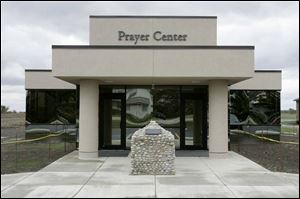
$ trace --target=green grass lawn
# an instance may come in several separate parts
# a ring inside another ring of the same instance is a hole
[[[281,123],[284,125],[297,125],[296,120],[296,113],[285,112],[281,112]]]
[[[298,130],[298,129],[293,126],[282,126],[281,129],[281,133],[292,134],[297,134]]]
[[[298,124],[296,122],[296,113],[294,112],[281,112],[281,125],[282,123],[281,131],[282,133],[291,134],[296,134],[298,131]]]
[[[60,140],[52,140],[52,143],[48,142],[44,140],[44,141],[15,144],[5,144],[1,145],[1,174],[13,173],[24,172],[32,172],[37,171],[42,168],[68,153],[76,149],[76,142],[64,142]]]

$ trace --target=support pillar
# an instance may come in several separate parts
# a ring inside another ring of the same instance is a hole
[[[99,137],[98,130],[99,132],[98,124],[99,102],[99,88],[98,81],[94,80],[80,80],[80,96],[79,119],[79,159],[98,159],[98,135]]]
[[[222,157],[226,157],[228,150],[228,85],[227,81],[223,80],[212,80],[209,84],[209,103],[208,101],[209,107],[209,138],[208,143],[209,153],[209,157],[215,158]]]

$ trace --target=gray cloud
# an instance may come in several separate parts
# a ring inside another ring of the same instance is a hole
[[[218,45],[255,45],[256,69],[283,69],[282,109],[294,107],[293,99],[299,96],[299,2],[204,2],[175,2],[1,2],[1,104],[8,104],[12,109],[25,110],[24,68],[51,68],[51,44],[88,44],[89,26],[88,15],[209,15],[218,16]]]

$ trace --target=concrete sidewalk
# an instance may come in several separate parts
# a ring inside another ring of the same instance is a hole
[[[48,166],[38,172],[6,175],[1,175],[1,197],[103,197],[201,197],[265,197],[278,198],[299,197],[299,175],[295,174],[275,173],[269,171],[248,159],[231,151],[227,159],[210,159],[206,157],[176,157],[176,175],[172,176],[135,176],[129,175],[130,169],[130,160],[126,157],[104,157],[99,159],[99,161],[87,161],[77,160],[78,152],[72,152]]]

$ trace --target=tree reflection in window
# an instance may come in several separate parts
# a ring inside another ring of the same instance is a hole
[[[179,103],[180,96],[179,87],[157,87],[151,91],[153,98],[153,114],[154,118],[153,119],[157,121],[161,126],[166,127],[179,127],[180,106]]]
[[[266,91],[250,90],[231,90],[230,93],[229,105],[230,115],[230,124],[233,125],[280,125],[280,91],[270,91],[264,90]]]
[[[33,123],[34,124],[76,124],[76,118],[78,117],[77,98],[76,90],[27,90],[26,103],[26,120],[27,124]]]

